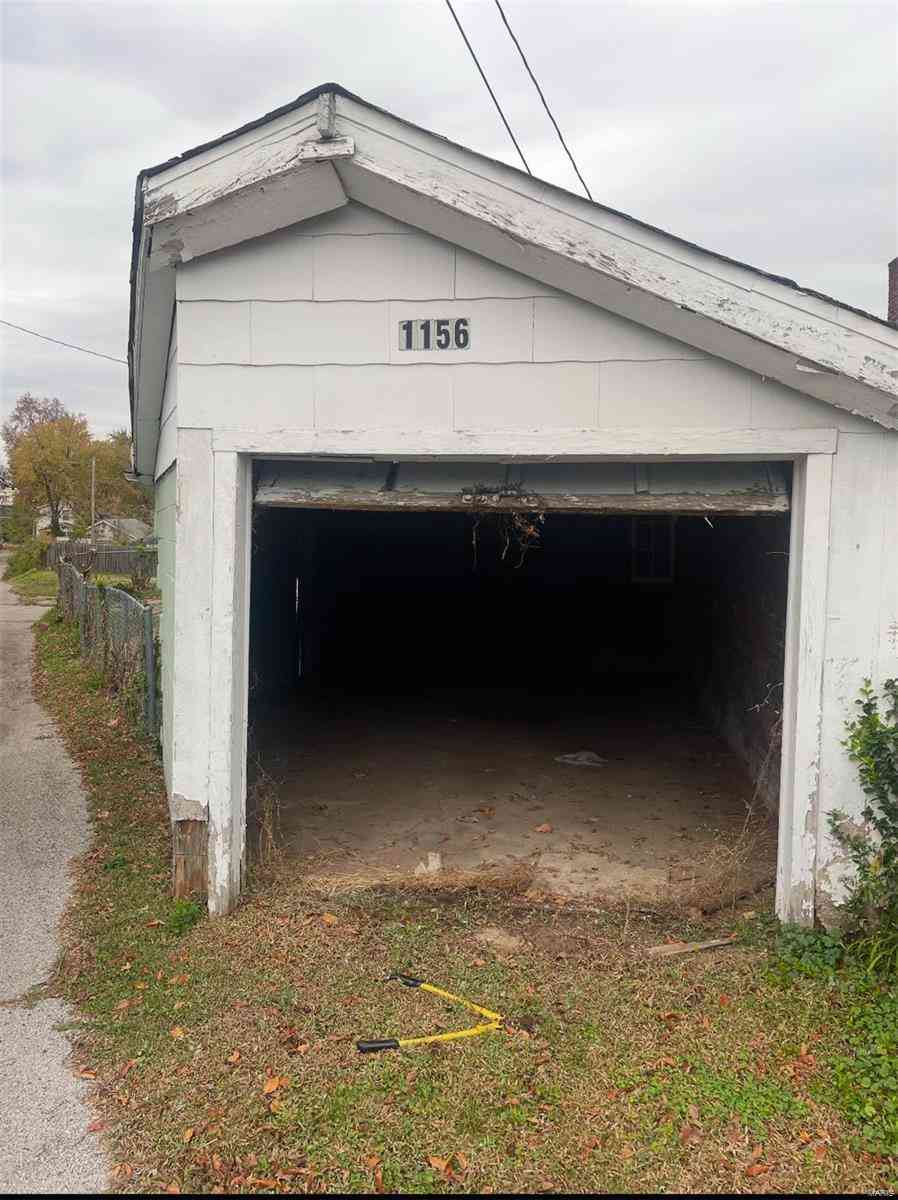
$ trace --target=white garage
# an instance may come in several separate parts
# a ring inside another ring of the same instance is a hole
[[[737,823],[748,800],[773,815],[778,913],[789,920],[829,919],[844,868],[826,830],[832,808],[860,811],[862,797],[840,741],[861,682],[898,675],[898,331],[889,323],[696,246],[445,141],[328,83],[244,128],[139,175],[135,210],[130,359],[136,473],[155,488],[162,590],[163,744],[174,834],[177,887],[205,887],[212,913],[226,913],[238,899],[247,841],[247,751],[280,759],[298,853],[316,845],[400,867],[434,851],[467,864],[536,851],[577,890],[614,891],[625,867],[657,885],[707,852],[703,828]],[[532,836],[542,825],[564,836],[566,854]],[[591,823],[609,835],[591,846]],[[586,750],[601,762],[570,762]]]

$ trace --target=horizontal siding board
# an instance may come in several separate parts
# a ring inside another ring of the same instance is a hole
[[[599,420],[602,427],[628,426],[730,428],[750,428],[750,378],[747,372],[714,359],[692,362],[630,362],[602,363],[599,368]]]
[[[700,359],[706,356],[684,344],[655,333],[633,322],[571,297],[546,298],[541,296],[534,301],[534,360],[540,361],[578,360],[582,361]]]
[[[314,295],[317,300],[386,300],[394,298],[421,299],[451,298],[453,293],[454,253],[451,246],[431,237],[409,233],[398,235],[370,235],[363,237],[323,237],[305,242],[314,248]]]
[[[315,418],[315,367],[273,366],[262,369],[246,365],[223,365],[217,366],[183,365],[179,368],[181,377],[179,420],[181,427],[206,428],[224,427],[275,428],[288,424],[295,428],[312,428]]]
[[[178,303],[178,324],[179,332],[178,363],[214,364],[219,363],[249,363],[251,359],[250,303],[231,303],[207,301]]]
[[[390,361],[399,365],[423,362],[455,363],[528,362],[532,359],[532,300],[486,299],[482,300],[453,300],[421,303],[394,299],[389,305]],[[406,320],[447,319],[453,323],[460,318],[468,318],[470,323],[470,343],[468,348],[456,350],[407,351],[399,349],[399,322]]]
[[[233,301],[256,299],[281,300],[312,299],[314,292],[314,242],[296,235],[295,228],[262,237],[223,251],[196,259],[177,269],[177,294],[179,300],[192,301],[213,299]]]
[[[453,386],[455,428],[462,429],[590,428],[596,425],[597,391],[596,367],[592,364],[566,363],[562,364],[506,364],[491,366],[473,364],[455,369],[452,376]]]
[[[252,361],[256,364],[379,363],[389,360],[387,329],[389,304],[340,302],[321,304],[313,302],[277,303],[254,301],[252,305]]]
[[[451,428],[453,373],[452,368],[434,364],[407,368],[384,366],[353,367],[323,366],[315,369],[315,424],[321,429],[403,428],[408,429]]]

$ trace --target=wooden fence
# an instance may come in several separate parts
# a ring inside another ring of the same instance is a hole
[[[99,544],[95,547],[88,541],[58,541],[49,544],[44,553],[44,565],[55,570],[63,558],[82,570],[89,565],[94,573],[129,575],[143,565],[144,573],[155,577],[157,566],[157,551],[135,547],[115,547]]]

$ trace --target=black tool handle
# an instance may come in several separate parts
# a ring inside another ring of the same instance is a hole
[[[396,973],[389,975],[387,981],[398,980],[404,985],[408,987],[416,988],[422,986],[423,980],[417,978],[403,973]]]
[[[401,1048],[398,1039],[382,1039],[380,1040],[357,1041],[357,1048],[360,1053],[370,1053]]]

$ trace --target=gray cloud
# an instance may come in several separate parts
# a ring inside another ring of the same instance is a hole
[[[789,3],[529,3],[507,0],[505,7],[597,199],[723,253],[785,275],[882,316],[885,302],[885,263],[898,252],[896,180],[896,11],[893,4]],[[517,161],[442,1],[372,3],[193,3],[3,3],[3,317],[123,357],[126,345],[131,211],[136,172],[272,109],[316,84],[333,78],[379,105],[492,156]],[[24,390],[57,395],[103,432],[127,422],[127,370],[5,330],[0,335],[3,406]],[[459,3],[459,11],[536,174],[576,190],[577,184],[491,3]]]

